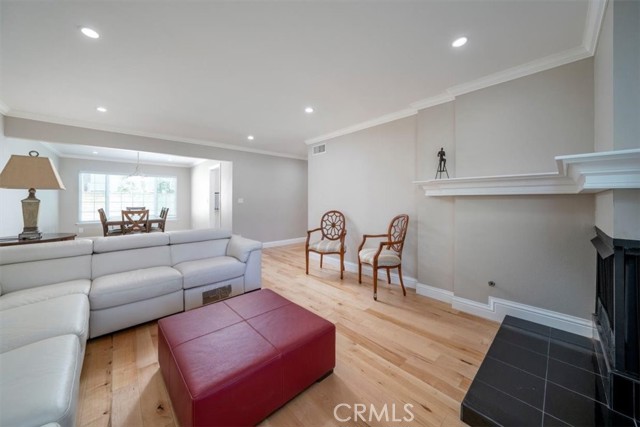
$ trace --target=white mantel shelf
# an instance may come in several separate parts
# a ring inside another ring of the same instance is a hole
[[[418,181],[413,183],[422,186],[426,196],[478,196],[511,195],[572,194],[587,193],[593,193],[613,189],[640,189],[640,149],[624,150],[560,156],[555,157],[559,172],[513,175],[471,177]]]

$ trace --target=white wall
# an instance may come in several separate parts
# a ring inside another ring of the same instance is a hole
[[[102,228],[100,222],[79,224],[79,173],[84,172],[119,174],[130,174],[134,169],[136,164],[86,159],[67,158],[62,157],[58,160],[60,164],[59,171],[60,175],[68,190],[60,194],[60,211],[59,230],[66,232],[74,232],[81,236],[102,236]],[[176,219],[168,220],[166,224],[166,231],[191,228],[191,187],[190,168],[141,164],[141,170],[145,175],[177,176],[177,212],[169,212],[178,215]],[[84,229],[81,233],[78,228]]]
[[[22,214],[21,200],[28,196],[26,189],[0,189],[0,236],[16,236],[22,232],[24,226]],[[12,154],[27,155],[29,151],[34,150],[38,151],[41,157],[49,157],[59,172],[59,161],[57,156],[40,142],[4,137],[4,116],[0,116],[0,172],[4,167]],[[59,211],[59,197],[65,190],[37,190],[36,197],[41,200],[38,222],[39,231],[47,233],[62,231],[58,228]],[[67,182],[63,177],[62,182],[67,186]]]
[[[192,228],[216,228],[233,229],[233,166],[232,162],[223,162],[214,160],[210,160],[199,164],[192,168],[191,172],[192,192]],[[220,207],[220,211],[216,214],[213,209],[213,193],[219,190],[221,194]],[[211,173],[213,169],[220,169],[218,182],[212,187]]]
[[[307,224],[307,161],[218,148],[210,146],[117,133],[16,118],[7,117],[5,121],[5,132],[9,135],[25,139],[72,144],[88,145],[154,152],[200,158],[233,162],[233,232],[251,238],[266,242],[291,239],[304,236]],[[244,198],[244,204],[238,204],[238,198]]]

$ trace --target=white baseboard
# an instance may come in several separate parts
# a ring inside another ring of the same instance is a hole
[[[406,288],[410,288],[415,289],[417,284],[417,279],[403,274],[403,282]],[[334,266],[339,267],[340,262],[338,257],[328,255],[324,257],[324,263]],[[358,273],[358,264],[353,262],[345,261],[344,264],[346,272]],[[362,273],[366,276],[373,277],[373,269],[368,265],[363,265]],[[392,284],[399,285],[399,274],[391,272],[391,278]],[[310,261],[319,262],[320,258],[319,254],[314,252],[310,252]],[[378,280],[386,282],[386,273],[381,271],[378,276]]]
[[[416,287],[416,293],[451,304],[453,308],[462,311],[492,320],[501,322],[505,316],[509,315],[559,329],[587,337],[593,338],[593,321],[557,312],[499,298],[489,297],[486,304],[456,296],[453,292],[418,283]]]
[[[306,237],[298,237],[300,238],[296,238],[290,239],[277,241],[265,242],[263,244],[263,248],[269,248],[283,246],[300,243],[304,243],[306,241]]]

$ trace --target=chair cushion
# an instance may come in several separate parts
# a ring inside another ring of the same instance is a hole
[[[82,347],[76,335],[65,335],[44,340],[0,354],[0,377],[2,381],[2,399],[0,399],[0,426],[39,426],[52,422],[57,423],[62,426],[73,426],[75,422],[75,397],[82,365]]]
[[[89,297],[92,310],[101,309],[127,304],[168,294],[182,289],[182,276],[179,271],[167,266],[162,266],[129,271],[102,276],[93,280]]]
[[[242,276],[245,271],[246,264],[239,261],[234,257],[224,256],[219,257],[183,262],[174,266],[174,268],[181,272],[183,276],[183,285],[184,289],[210,284],[237,277]]]
[[[66,295],[79,294],[88,295],[91,285],[91,281],[87,279],[81,279],[33,288],[18,291],[3,295],[0,299],[0,311],[38,302]]]
[[[396,252],[391,250],[383,249],[380,254],[378,258],[378,266],[396,266],[401,264],[401,258]],[[359,258],[362,263],[373,265],[375,255],[378,249],[374,248],[364,248],[359,253]]]
[[[87,340],[89,321],[89,302],[86,295],[74,294],[59,297],[2,311],[0,311],[0,354],[44,339],[58,336],[72,334],[78,336],[83,344]]]
[[[322,240],[314,242],[309,244],[309,249],[321,253],[333,253],[340,252],[341,246],[341,240],[330,240]]]

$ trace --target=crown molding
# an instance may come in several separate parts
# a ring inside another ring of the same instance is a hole
[[[449,102],[455,101],[455,97],[447,91],[441,94],[418,101],[410,104],[412,108],[417,109],[415,110],[420,110],[432,107]]]
[[[413,108],[408,108],[376,118],[350,126],[336,131],[313,138],[305,140],[305,144],[312,145],[320,142],[349,134],[383,124],[411,116],[417,114],[417,110]]]
[[[582,45],[575,48],[547,56],[524,64],[491,74],[482,78],[472,81],[451,87],[446,91],[455,97],[492,86],[544,71],[589,57],[589,53]]]
[[[62,153],[54,146],[56,144],[47,142],[39,141],[40,143],[41,144],[51,151],[57,156],[59,157],[63,157]]]
[[[589,52],[591,56],[594,55],[596,50],[600,32],[604,17],[608,1],[606,0],[590,0],[589,2],[583,38],[583,47]]]
[[[49,123],[57,124],[101,131],[110,132],[156,139],[186,143],[190,144],[207,146],[235,151],[247,152],[257,154],[301,160],[307,160],[306,156],[298,156],[286,153],[276,152],[245,147],[211,141],[192,138],[186,138],[163,134],[158,134],[150,132],[143,132],[120,128],[112,126],[50,116],[14,110],[9,110],[6,116]],[[87,145],[92,145],[88,142]]]

